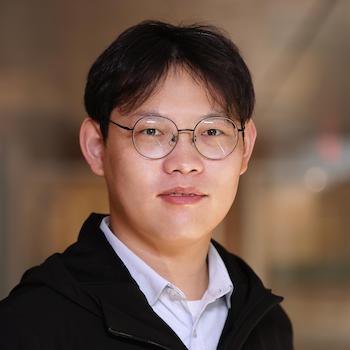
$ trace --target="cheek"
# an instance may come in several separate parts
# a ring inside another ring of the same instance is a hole
[[[218,206],[221,208],[225,208],[227,209],[223,209],[228,211],[232,204],[235,198],[237,192],[238,184],[238,179],[236,178],[232,178],[224,182],[219,186],[218,185],[217,196]]]
[[[220,169],[216,169],[214,178],[216,179],[215,184],[214,192],[214,196],[218,209],[226,213],[230,208],[235,198],[238,186],[240,175],[240,166],[241,164],[240,159],[235,160],[233,163],[228,163],[228,166]]]
[[[154,178],[155,170],[149,169],[151,164],[147,164],[143,158],[137,154],[133,150],[129,151],[126,151],[109,157],[106,163],[105,176],[108,187],[113,199],[119,201],[119,200],[126,204],[133,201],[137,201],[153,192],[155,180]]]

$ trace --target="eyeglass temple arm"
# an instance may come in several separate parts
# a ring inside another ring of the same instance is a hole
[[[124,126],[115,122],[111,120],[108,121],[116,125],[121,128],[126,130],[133,131],[133,128],[130,128],[126,126]]]
[[[242,137],[244,142],[245,132],[245,126],[243,125],[240,126],[242,127],[238,129],[237,128],[238,132],[242,132]]]

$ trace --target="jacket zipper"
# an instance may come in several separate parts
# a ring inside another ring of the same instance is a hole
[[[109,326],[108,330],[110,333],[117,337],[126,339],[133,340],[137,342],[142,343],[149,345],[152,345],[159,348],[160,349],[166,350],[170,350],[172,349],[168,347],[148,339],[141,338],[130,334],[118,331],[110,327]]]

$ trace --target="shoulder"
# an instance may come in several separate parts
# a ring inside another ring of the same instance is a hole
[[[27,327],[32,325],[57,319],[58,315],[62,315],[62,311],[67,308],[72,307],[73,303],[70,303],[68,299],[63,297],[58,293],[43,284],[42,286],[29,286],[23,287],[10,294],[7,298],[0,302],[0,331],[5,323],[17,324],[19,326],[22,324]]]
[[[27,288],[10,295],[0,303],[0,349],[21,349],[25,345],[29,348],[35,348],[40,349],[40,333],[44,330],[43,326],[51,322],[54,318],[55,310],[58,307],[57,298],[49,288],[43,287],[33,287]]]
[[[236,255],[229,252],[217,242],[212,242],[219,253],[229,273],[236,290],[231,299],[232,305],[244,315],[255,315],[255,324],[247,342],[247,347],[243,349],[251,349],[260,348],[258,344],[266,344],[266,348],[273,349],[293,350],[293,333],[291,321],[283,308],[280,304],[283,300],[283,297],[272,294],[270,289],[266,288],[261,280],[254,271],[243,259]]]
[[[0,349],[15,350],[25,349],[29,350],[33,349],[38,350],[57,349],[57,344],[62,344],[62,348],[68,349],[83,348],[89,349],[94,348],[94,344],[105,331],[103,323],[97,315],[65,296],[47,286],[43,285],[41,286],[32,286],[21,288],[4,300],[0,302]],[[90,339],[91,343],[86,339]]]
[[[32,314],[35,310],[37,314],[38,313],[45,313],[49,314],[51,310],[61,306],[63,299],[54,291],[50,288],[44,285],[39,285],[35,286],[26,286],[16,289],[11,292],[9,296],[0,302],[0,320],[4,319],[3,315],[6,314],[15,316],[21,314]]]
[[[244,349],[256,349],[255,344],[264,344],[265,347],[274,350],[274,349],[293,350],[293,330],[291,322],[288,316],[280,304],[275,306],[262,318],[257,327],[255,327],[250,336]]]

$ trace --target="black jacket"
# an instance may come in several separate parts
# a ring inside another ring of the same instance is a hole
[[[78,241],[61,254],[54,254],[41,265],[28,270],[24,275],[20,283],[0,305],[0,349],[13,350],[52,350],[56,349],[73,350],[108,349],[119,350],[162,349],[185,350],[186,348],[174,332],[152,309],[126,268],[106,240],[99,227],[103,215],[93,213],[86,221],[81,230]],[[293,350],[291,325],[287,316],[279,304],[283,298],[274,295],[264,287],[253,271],[239,258],[231,254],[214,242],[227,268],[235,287],[232,295],[231,308],[217,349],[250,350]]]

